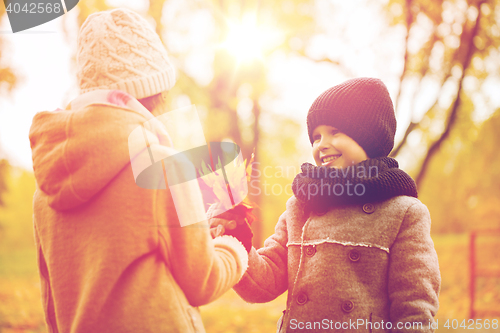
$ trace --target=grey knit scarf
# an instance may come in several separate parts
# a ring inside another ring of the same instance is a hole
[[[295,177],[292,187],[294,194],[300,201],[305,202],[312,211],[324,211],[331,207],[338,206],[360,204],[383,201],[395,196],[404,195],[417,197],[417,191],[415,182],[409,175],[399,168],[398,162],[394,158],[384,157],[369,159],[343,169],[315,166],[309,163],[302,164],[300,173]]]

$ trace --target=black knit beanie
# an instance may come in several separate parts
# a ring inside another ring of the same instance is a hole
[[[386,87],[381,80],[373,78],[355,78],[333,87],[322,93],[314,102],[310,108],[307,117],[308,134],[312,145],[313,141],[312,134],[315,128],[320,125],[328,125],[333,126],[353,139],[363,148],[369,158],[382,157],[388,156],[394,145],[394,137],[396,129],[396,120],[393,105]]]

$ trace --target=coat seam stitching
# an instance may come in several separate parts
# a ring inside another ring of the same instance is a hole
[[[374,244],[350,242],[345,242],[328,239],[324,240],[312,241],[309,241],[300,243],[296,242],[288,242],[286,247],[291,246],[300,246],[301,244],[306,246],[309,245],[318,245],[326,243],[339,244],[345,246],[355,246],[368,247],[375,248],[379,249],[388,253],[390,253],[390,252],[389,248],[380,245]]]
[[[302,228],[301,238],[300,249],[300,256],[299,263],[297,271],[292,288],[292,302],[293,300],[294,295],[295,297],[296,285],[300,272],[303,260],[303,252],[304,234],[309,221],[312,219],[308,218],[304,224],[304,225]]]
[[[74,113],[70,113],[70,115],[65,127],[65,140],[63,148],[63,160],[66,171],[69,175],[70,182],[69,183],[71,191],[76,198],[82,202],[86,202],[85,201],[82,197],[77,194],[74,188],[73,183],[73,178],[68,165],[67,160],[66,151],[67,153],[67,147],[69,139],[69,129]]]

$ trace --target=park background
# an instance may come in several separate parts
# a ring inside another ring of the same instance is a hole
[[[32,198],[35,188],[27,133],[35,112],[63,107],[78,94],[75,77],[75,53],[78,28],[89,14],[110,8],[124,6],[132,8],[148,18],[162,39],[177,69],[178,82],[168,95],[170,110],[195,103],[202,122],[207,142],[229,140],[238,143],[247,159],[254,151],[255,159],[250,199],[257,204],[254,245],[258,248],[272,232],[290,194],[289,186],[302,162],[312,161],[305,123],[307,111],[316,96],[328,88],[352,77],[367,76],[381,78],[388,87],[396,109],[398,124],[395,149],[392,154],[417,182],[420,200],[429,207],[432,219],[432,235],[439,258],[442,280],[438,318],[441,332],[446,319],[464,320],[470,317],[470,236],[473,231],[484,230],[476,239],[476,273],[489,276],[476,278],[474,307],[487,311],[476,314],[476,318],[498,318],[500,307],[500,236],[492,231],[500,229],[500,70],[500,0],[358,0],[345,1],[323,0],[309,1],[295,0],[241,1],[178,0],[122,1],[81,0],[76,8],[56,20],[18,34],[11,34],[4,5],[0,7],[0,332],[45,332],[32,229]],[[268,304],[247,304],[231,291],[213,303],[200,308],[207,332],[273,332],[278,318],[285,307],[286,293]]]

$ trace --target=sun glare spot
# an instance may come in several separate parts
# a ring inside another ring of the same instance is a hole
[[[229,20],[227,23],[228,27],[227,39],[220,45],[240,61],[244,62],[256,59],[262,59],[266,51],[270,50],[276,39],[277,32],[273,29],[267,28],[258,24],[254,15],[245,15],[242,20],[234,21]]]

